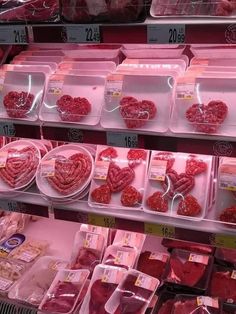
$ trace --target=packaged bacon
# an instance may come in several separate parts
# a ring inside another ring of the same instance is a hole
[[[68,314],[73,313],[79,299],[82,290],[84,286],[89,275],[89,270],[63,270],[63,269],[58,272],[49,289],[43,299],[41,305],[40,303],[39,309],[47,313],[59,313]]]
[[[89,287],[88,291],[85,297],[80,310],[79,314],[104,314],[108,312],[105,309],[105,305],[117,287],[120,282],[124,277],[127,271],[123,268],[111,266],[100,264],[95,267],[94,271]]]
[[[176,217],[183,219],[196,220],[202,220],[208,211],[210,195],[210,191],[212,191],[212,184],[211,176],[213,164],[213,159],[211,156],[203,155],[196,155],[181,153],[175,153],[160,151],[152,151],[150,164],[146,180],[144,196],[143,200],[144,212],[162,215],[166,215]],[[206,189],[205,183],[208,181]]]
[[[105,246],[105,239],[103,235],[90,232],[82,231],[78,231],[75,236],[72,254],[70,264],[72,269],[76,270],[77,269],[87,269],[92,273],[96,265],[97,265],[101,262]]]
[[[116,148],[98,145],[95,164],[95,169],[89,195],[89,206],[116,208],[134,210],[140,210],[141,208],[144,186],[144,182],[149,154],[147,150],[138,149]]]
[[[105,306],[105,310],[109,313],[116,314],[134,314],[132,313],[140,314],[144,314],[154,294],[160,283],[158,279],[147,275],[141,272],[134,270],[129,270],[114,292],[111,297],[108,301]]]
[[[204,291],[207,289],[210,278],[213,262],[213,258],[212,256],[194,253],[188,251],[180,250],[174,250],[171,255],[167,266],[166,271],[163,277],[166,284],[176,290],[179,290],[187,292],[189,291],[194,292]]]
[[[135,248],[139,251],[141,251],[142,248],[145,240],[146,239],[146,235],[145,234],[128,231],[121,230],[117,230],[113,241],[113,245],[116,245],[126,247]]]
[[[138,253],[137,249],[129,247],[125,247],[116,245],[111,245],[106,248],[102,262],[103,264],[108,265],[120,267],[124,267],[126,269],[133,268],[134,265],[136,261]]]

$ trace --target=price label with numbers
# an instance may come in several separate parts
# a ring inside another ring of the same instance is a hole
[[[123,133],[111,132],[107,132],[107,145],[110,146],[124,147],[131,148],[136,148],[138,145],[138,135],[134,133],[127,133],[121,132]]]
[[[99,25],[74,25],[72,26],[67,26],[66,29],[67,42],[70,43],[99,43],[100,41],[100,30]]]
[[[212,234],[210,239],[210,243],[213,245],[217,247],[223,247],[227,248],[236,249],[236,236],[230,235],[216,234]]]
[[[7,211],[17,212],[21,212],[21,207],[19,203],[15,201],[7,200],[2,199],[1,201],[0,199],[0,208]]]
[[[88,214],[88,224],[95,225],[103,227],[112,228],[114,228],[116,223],[115,224],[115,219],[114,217],[98,215],[96,214]]]
[[[27,34],[26,27],[22,25],[15,25],[13,26],[1,26],[0,31],[0,43],[3,44],[27,44],[28,42],[28,38]]]
[[[172,25],[164,24],[149,24],[147,27],[147,40],[149,44],[180,44],[185,43],[185,25],[179,24],[170,24]]]
[[[14,124],[10,122],[1,122],[0,125],[0,134],[1,136],[5,136],[14,137],[16,134],[16,132]]]
[[[144,227],[145,231],[145,233],[154,235],[162,237],[171,238],[175,238],[175,227],[170,226],[162,225],[151,223],[145,223]]]

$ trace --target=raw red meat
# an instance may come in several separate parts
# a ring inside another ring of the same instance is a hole
[[[162,305],[157,314],[168,314],[172,313],[173,306],[175,302],[174,299],[169,299],[171,300],[168,300],[164,303]]]
[[[155,211],[164,212],[168,211],[168,200],[164,197],[162,192],[156,191],[158,192],[153,193],[152,195],[148,197],[146,202],[148,207],[152,210]]]
[[[236,250],[232,249],[218,248],[217,249],[215,256],[220,259],[230,263],[236,265]]]
[[[197,156],[193,155],[189,155],[189,157],[186,162],[186,166],[185,170],[186,174],[194,176],[201,173],[206,172],[207,168],[207,164],[202,160],[200,158],[199,160]]]
[[[207,254],[212,254],[213,250],[213,247],[206,245],[190,242],[179,241],[177,240],[167,239],[163,239],[162,244],[164,246],[168,248],[174,249],[175,248],[192,251],[193,252]]]
[[[116,261],[116,256],[110,255],[108,256],[107,256],[106,260],[102,262],[106,265],[115,266],[117,266],[122,267],[127,269],[128,271],[129,267],[126,265],[122,265],[124,264],[118,263]]]
[[[166,176],[165,181],[162,181],[161,184],[165,192],[164,195],[170,198],[184,196],[190,192],[194,187],[195,183],[195,180],[193,176],[188,175],[185,173],[177,174],[176,170],[170,169],[166,174]]]
[[[111,0],[107,0],[108,9],[109,15],[109,19],[113,22],[129,22],[136,21],[138,18],[142,10],[144,1],[142,0],[121,0],[117,1]]]
[[[114,159],[118,157],[118,154],[115,148],[111,147],[107,147],[107,148],[103,150],[99,153],[98,160],[101,161],[112,161],[110,160]]]
[[[196,217],[197,216],[202,212],[202,209],[197,200],[194,196],[190,195],[188,195],[183,199],[181,200],[178,206],[177,214],[180,215]]]
[[[226,0],[222,0],[218,2],[217,2],[216,6],[215,15],[218,16],[228,16],[232,14],[236,7],[236,5],[235,1]]]
[[[139,165],[141,162],[146,160],[147,152],[145,150],[139,149],[130,149],[127,155],[127,159],[129,160],[129,166],[133,167],[134,166]]]
[[[45,177],[51,186],[61,194],[66,195],[73,193],[81,187],[89,177],[92,169],[92,164],[90,158],[86,155],[82,153],[77,153],[67,158],[63,156],[55,156],[55,172],[54,176],[50,177]]]
[[[13,149],[9,149],[5,167],[0,168],[0,176],[2,180],[6,182],[9,186],[13,188],[17,188],[29,183],[30,183],[34,176],[35,176],[39,160],[38,154],[36,150],[33,146],[28,146],[21,150]]]
[[[136,190],[136,188],[132,186],[128,186],[122,191],[121,198],[121,202],[123,206],[132,207],[138,204],[141,204],[142,198],[142,196],[140,192]]]
[[[197,314],[219,314],[220,312],[221,311],[217,308],[215,308],[207,306],[199,306],[197,303],[197,299],[195,298],[191,299],[189,299],[177,301],[174,303],[172,312],[170,313],[177,314],[188,314],[192,313]]]
[[[165,270],[166,262],[165,262],[161,260],[154,259],[150,259],[150,255],[153,254],[149,251],[146,251],[141,253],[138,261],[137,270],[138,270],[149,275],[158,279],[161,280],[164,270]]]
[[[34,95],[31,94],[26,92],[21,92],[11,91],[4,97],[3,102],[5,108],[9,117],[16,118],[26,118],[28,113],[29,113],[33,103],[34,99]]]
[[[92,17],[93,16],[90,16],[86,0],[78,0],[74,1],[70,0],[62,0],[61,5],[62,3],[62,14],[65,19],[69,21],[77,22],[82,23],[87,23],[91,21]]]
[[[89,305],[89,314],[107,314],[107,313],[104,308],[106,303],[111,296],[112,294],[115,290],[118,284],[103,282],[100,280],[96,280],[93,284],[91,288],[91,293]]]
[[[128,128],[139,128],[145,125],[148,120],[152,119],[156,116],[157,110],[155,105],[152,101],[144,100],[140,102],[136,99],[132,97],[124,97],[120,102],[120,111],[121,115],[124,120],[125,123]]]
[[[100,261],[100,252],[94,249],[86,248],[80,248],[75,262],[72,266],[72,269],[87,269],[91,271],[92,272],[96,266]]]
[[[57,109],[62,120],[65,121],[74,122],[78,122],[80,121],[91,112],[91,105],[89,101],[85,98],[76,97],[74,98],[68,95],[64,95],[59,99],[57,101]]]
[[[232,300],[235,304],[236,302],[236,280],[232,278],[231,277],[232,271],[217,271],[213,273],[210,284],[210,295],[214,297],[218,297],[223,299],[226,300]]]
[[[236,224],[236,206],[234,206],[224,209],[220,215],[219,219],[222,221],[230,223],[232,223]]]
[[[199,104],[195,104],[190,107],[186,112],[186,116],[187,120],[195,126],[197,131],[207,133],[216,133],[219,127],[224,121],[227,116],[228,112],[228,108],[226,104],[224,102],[220,101],[212,101],[207,104],[209,105]]]
[[[91,194],[92,199],[97,203],[105,204],[109,204],[111,200],[111,192],[109,186],[106,184],[104,184],[99,187],[94,189]]]
[[[167,170],[169,170],[173,167],[175,160],[174,155],[170,152],[160,152],[156,154],[155,155],[153,159],[156,160],[160,160],[167,161],[167,167],[166,165]]]
[[[206,269],[206,265],[200,263],[192,262],[188,261],[188,260],[183,263],[179,258],[175,257],[171,257],[170,260],[170,271],[167,277],[168,281],[177,283],[188,286],[193,287],[199,282],[205,273]]]
[[[114,163],[111,163],[109,167],[107,179],[107,183],[112,193],[113,192],[119,192],[123,190],[126,187],[131,184],[135,177],[135,173],[133,169],[129,167],[120,168],[119,166]]]

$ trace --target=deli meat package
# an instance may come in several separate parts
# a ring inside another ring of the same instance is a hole
[[[95,166],[95,169],[89,195],[89,206],[106,207],[110,209],[121,209],[140,210],[142,202],[145,176],[147,170],[147,166],[149,155],[148,151],[141,149],[116,148],[98,145],[97,150]]]
[[[42,107],[41,108],[39,117],[41,121],[46,122],[68,123],[72,124],[74,123],[84,125],[97,125],[100,119],[103,101],[104,101],[105,77],[100,75],[94,76],[96,75],[90,76],[88,72],[87,75],[57,74],[50,76],[48,82]]]
[[[197,155],[181,153],[175,153],[159,151],[152,151],[146,182],[144,196],[143,200],[144,204],[144,211],[155,214],[171,216],[193,220],[200,220],[204,218],[208,210],[210,202],[210,198],[209,194],[212,189],[212,177],[213,157],[206,155]]]
[[[0,119],[17,119],[29,121],[36,121],[38,118],[38,111],[40,106],[41,106],[44,89],[46,78],[45,73],[41,72],[30,71],[30,69],[24,72],[16,71],[12,71],[0,72],[0,76],[3,81],[1,90],[0,95]]]
[[[116,22],[120,23],[125,22],[125,23],[132,22],[136,21],[145,17],[146,9],[146,4],[145,0],[124,0],[120,1],[112,0],[99,0],[93,1],[85,0],[67,1],[63,0],[61,4],[62,4],[62,15],[65,20],[73,22],[82,23],[100,22],[105,21]]]
[[[212,256],[193,253],[188,251],[180,250],[174,250],[171,255],[164,276],[165,283],[173,288],[177,289],[181,289],[185,291],[205,291],[208,285],[210,277],[212,266],[213,260]]]
[[[218,182],[217,191],[215,216],[215,220],[222,223],[217,224],[218,227],[226,229],[229,228],[235,228],[236,224],[236,179],[235,181],[236,175],[236,158],[225,157],[221,157],[220,159],[218,173]]]
[[[49,256],[45,256],[39,258],[31,268],[9,291],[8,296],[11,299],[15,299],[22,302],[30,304],[34,306],[39,306],[44,296],[49,288],[55,277],[59,269],[63,269],[67,267],[68,262],[59,259],[54,257]]]
[[[29,140],[18,140],[9,143],[0,149],[0,161],[1,165],[0,170],[0,192],[4,193],[23,190],[32,184],[35,178],[37,168],[41,159],[41,155],[39,149],[34,143]]]
[[[105,247],[106,243],[104,236],[101,234],[83,231],[78,231],[75,236],[72,254],[70,264],[72,269],[76,270],[77,269],[87,269],[92,273],[96,265],[97,265],[101,262]]]
[[[107,311],[105,309],[105,305],[117,287],[120,282],[124,277],[127,271],[123,268],[110,266],[100,264],[95,267],[93,275],[91,279],[87,294],[86,295],[83,302],[79,314],[107,314]]]
[[[165,71],[156,74],[154,73],[145,73],[145,70],[138,73],[114,73],[107,77],[105,92],[105,105],[104,103],[101,119],[101,125],[106,129],[130,129],[141,130],[153,133],[165,133],[168,129],[170,114],[173,103],[173,91],[176,73],[177,72]]]
[[[54,200],[54,202],[59,203],[70,202],[83,197],[88,193],[89,184],[93,175],[94,161],[93,157],[89,149],[89,147],[77,144],[67,144],[55,148],[45,155],[42,159],[37,171],[36,180],[37,185],[40,191],[47,199]]]
[[[50,287],[43,299],[41,305],[40,303],[39,309],[43,311],[43,313],[57,313],[70,314],[74,313],[75,308],[79,300],[80,295],[84,286],[89,275],[89,270],[69,270],[61,269],[57,274]]]
[[[113,314],[144,314],[154,294],[160,283],[158,279],[147,275],[141,272],[134,270],[129,270],[126,274],[123,280],[121,281],[109,300],[105,305],[105,309],[108,313]]]

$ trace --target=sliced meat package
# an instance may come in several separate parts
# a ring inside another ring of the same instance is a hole
[[[87,74],[86,75],[56,74],[51,75],[48,81],[43,103],[39,116],[40,120],[44,122],[62,123],[72,124],[74,123],[84,125],[97,125],[100,119],[104,95],[105,83],[105,77],[100,75],[94,76]]]
[[[39,307],[44,313],[58,313],[69,314],[74,312],[76,306],[83,288],[89,275],[89,270],[59,270],[49,289],[43,299]]]
[[[215,258],[216,262],[220,265],[228,267],[235,267],[236,265],[236,253],[235,249],[217,248],[216,247]]]
[[[105,308],[108,313],[121,314],[144,314],[153,296],[155,291],[159,287],[160,281],[155,278],[134,270],[129,270],[124,278],[114,292],[107,303],[106,302]]]
[[[64,0],[62,2],[62,15],[65,20],[78,23],[103,22],[109,21],[110,22],[115,22],[122,23],[133,22],[144,18],[147,8],[144,0],[124,0],[120,1],[110,0],[97,0],[94,2],[87,0],[66,1]]]
[[[181,153],[175,153],[159,151],[152,151],[151,155],[151,159],[148,172],[146,177],[146,181],[143,202],[144,211],[150,213],[164,215],[193,220],[200,220],[204,218],[208,210],[209,205],[210,193],[212,190],[212,174],[213,160],[211,156],[205,155],[197,155]]]
[[[194,253],[188,252],[190,251],[178,250],[177,249],[172,252],[164,276],[164,280],[167,285],[177,290],[190,291],[194,292],[205,291],[208,285],[211,273],[212,268],[213,260],[212,256]]]
[[[120,282],[126,274],[126,270],[124,268],[116,267],[101,264],[96,266],[92,277],[90,283],[88,290],[83,302],[79,314],[107,314],[107,311],[105,309],[105,305],[117,287]]]
[[[0,161],[1,165],[0,170],[0,188],[1,192],[8,192],[16,190],[21,190],[27,187],[33,183],[36,173],[37,168],[39,164],[41,156],[40,152],[38,148],[34,143],[29,140],[17,140],[6,145],[0,149]]]
[[[8,297],[11,299],[15,299],[22,302],[30,304],[34,306],[39,306],[56,275],[58,270],[66,268],[68,264],[68,262],[59,259],[55,257],[47,256],[43,256],[45,257],[40,257],[25,275],[9,290]]]
[[[78,231],[75,236],[72,254],[70,264],[72,269],[87,269],[92,273],[96,265],[97,265],[101,262],[106,243],[103,235],[90,232],[82,231]]]
[[[141,208],[144,186],[145,175],[147,170],[147,166],[149,155],[148,151],[140,149],[116,148],[98,145],[97,150],[94,175],[91,185],[89,197],[89,205],[93,207],[108,207],[110,210],[120,208],[118,209],[140,210]]]
[[[0,98],[0,119],[13,119],[30,121],[34,121],[38,120],[38,112],[42,102],[42,98],[44,90],[46,79],[45,73],[27,70],[28,71],[11,71],[1,72],[0,76],[3,80],[1,93]]]
[[[207,245],[191,242],[179,241],[179,240],[163,238],[162,243],[163,246],[167,248],[169,249],[167,250],[180,249],[190,251],[203,254],[213,254],[214,252],[214,247]]]
[[[133,248],[134,248],[138,251],[141,251],[142,248],[145,240],[146,239],[146,235],[142,233],[130,232],[132,231],[117,230],[112,244],[118,246]]]
[[[236,271],[232,268],[228,268],[221,266],[215,266],[212,273],[211,278],[209,285],[209,287],[208,294],[214,297],[218,297],[224,300],[225,302],[230,303],[235,303],[236,305]]]
[[[129,247],[125,247],[116,245],[112,244],[114,245],[111,245],[106,248],[102,262],[103,264],[108,265],[120,267],[124,267],[126,269],[133,268],[134,265],[136,261],[138,254],[138,253],[137,249]]]

